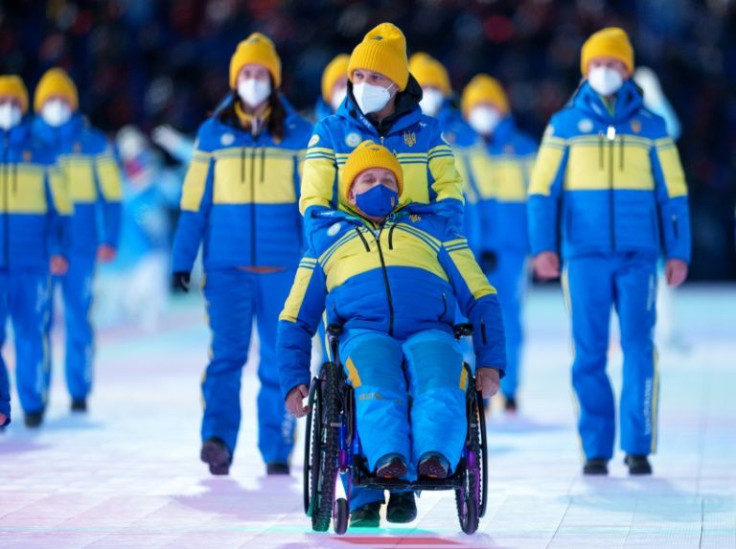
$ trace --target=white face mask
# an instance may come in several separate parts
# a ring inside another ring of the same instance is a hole
[[[72,117],[72,112],[68,104],[64,101],[56,99],[53,99],[46,102],[43,107],[40,114],[44,121],[49,125],[53,127],[59,127],[66,123]]]
[[[347,92],[347,87],[342,87],[344,88],[337,89],[333,92],[330,104],[333,110],[333,111],[337,111],[346,96]]]
[[[267,99],[271,93],[271,83],[267,80],[261,80],[250,78],[248,79],[239,81],[238,86],[238,95],[250,108],[257,107]]]
[[[486,106],[473,107],[469,114],[468,121],[472,128],[478,133],[485,136],[492,135],[502,118],[500,112],[494,108]]]
[[[387,88],[365,83],[360,83],[353,86],[353,94],[360,109],[364,114],[374,113],[382,110],[387,104],[391,98],[391,94],[389,90],[393,84]]]
[[[22,113],[19,107],[10,102],[6,102],[0,105],[0,128],[7,131],[19,124],[22,118]]]
[[[423,90],[423,95],[419,105],[423,113],[424,114],[433,117],[437,115],[444,101],[444,95],[438,90],[431,88]]]
[[[617,92],[623,84],[623,78],[618,72],[610,68],[601,66],[590,69],[588,75],[588,81],[592,88],[599,94],[603,96],[610,96]]]

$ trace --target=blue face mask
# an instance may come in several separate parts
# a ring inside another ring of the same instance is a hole
[[[363,212],[369,216],[379,218],[386,217],[394,208],[398,202],[398,192],[389,188],[382,184],[378,184],[366,192],[356,196],[356,206]]]

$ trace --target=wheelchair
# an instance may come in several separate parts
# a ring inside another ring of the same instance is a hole
[[[332,324],[326,328],[333,360],[324,363],[317,377],[313,378],[309,394],[310,411],[308,415],[305,441],[303,493],[305,514],[311,518],[312,530],[319,532],[327,531],[332,520],[335,533],[344,534],[347,530],[349,519],[349,502],[351,486],[384,490],[409,489],[416,492],[427,491],[454,490],[458,517],[462,531],[470,536],[477,530],[480,518],[485,515],[487,503],[487,447],[485,419],[482,395],[476,388],[474,377],[468,365],[464,364],[468,378],[466,397],[467,426],[466,437],[460,461],[454,473],[445,479],[418,479],[414,481],[378,478],[369,471],[362,453],[356,426],[354,392],[347,380],[339,361],[338,342],[343,327]],[[456,339],[472,335],[472,324],[460,324],[454,327]]]

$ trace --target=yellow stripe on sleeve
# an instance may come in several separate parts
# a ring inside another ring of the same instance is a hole
[[[98,158],[95,165],[99,184],[103,197],[108,201],[113,201],[117,202],[122,200],[122,188],[120,172],[117,164],[112,156],[108,155],[103,155]]]
[[[447,148],[449,154],[430,158],[429,163],[429,169],[434,179],[432,187],[437,196],[437,201],[450,198],[458,200],[464,204],[463,185],[463,180],[456,168],[455,159],[448,146]]]
[[[299,204],[300,214],[304,214],[307,208],[314,206],[322,206],[329,207],[333,198],[333,185],[337,171],[334,153],[331,149],[323,149],[329,153],[320,150],[320,156],[310,157],[314,148],[308,150],[306,159],[304,163]]]
[[[304,266],[304,261],[297,270],[296,275],[283,309],[278,320],[285,320],[291,322],[296,322],[300,311],[310,282],[314,272],[314,266],[308,267]]]
[[[656,152],[662,171],[665,184],[670,198],[685,196],[688,194],[685,178],[678,151],[671,139],[657,140]]]
[[[209,154],[206,158],[195,154],[190,164],[183,184],[182,195],[180,206],[182,211],[191,211],[195,212],[199,210],[205,192],[206,182],[210,167],[210,160]]]
[[[450,257],[461,276],[463,280],[475,299],[488,295],[497,294],[496,289],[489,283],[487,278],[478,265],[469,248],[465,247],[463,248],[448,252]]]
[[[546,196],[550,195],[552,185],[557,175],[564,153],[564,149],[555,144],[550,144],[551,139],[545,139],[540,149],[531,175],[531,179],[529,189],[529,194],[540,194]]]

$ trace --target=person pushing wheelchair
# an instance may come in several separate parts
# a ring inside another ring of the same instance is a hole
[[[299,418],[310,411],[302,402],[308,394],[311,340],[325,310],[327,322],[343,326],[339,349],[342,365],[355,392],[357,429],[369,469],[379,478],[447,478],[459,462],[466,433],[465,390],[468,382],[461,351],[453,333],[456,303],[474,327],[474,348],[477,356],[476,385],[487,398],[496,393],[505,367],[505,341],[500,309],[495,291],[476,262],[466,241],[443,216],[410,213],[400,200],[403,183],[402,169],[396,157],[384,146],[365,140],[348,156],[338,187],[339,196],[348,211],[334,211],[334,222],[314,243],[302,259],[289,295],[279,319],[277,350],[281,385],[288,411]],[[383,495],[380,491],[365,490],[351,500],[351,511],[372,509],[377,519]]]

